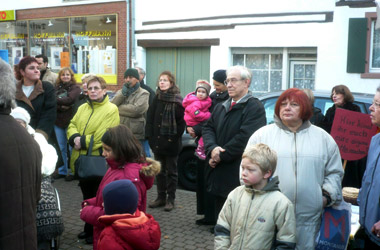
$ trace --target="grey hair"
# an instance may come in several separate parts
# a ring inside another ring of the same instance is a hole
[[[378,86],[376,90],[376,92],[380,92],[380,86]]]
[[[9,107],[14,108],[16,107],[15,97],[16,89],[16,81],[15,77],[10,65],[4,61],[5,60],[0,59],[0,76],[1,74],[0,81],[0,106],[4,107],[5,108]]]
[[[143,68],[139,67],[135,67],[139,72],[139,73],[144,75],[145,77],[146,73],[145,70]]]
[[[251,79],[252,77],[252,75],[249,69],[243,66],[238,65],[236,66],[232,66],[229,68],[228,68],[226,72],[227,76],[228,76],[229,73],[234,70],[238,70],[240,73],[240,75],[243,80],[247,79]]]

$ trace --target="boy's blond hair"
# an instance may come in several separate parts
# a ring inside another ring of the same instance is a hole
[[[274,172],[275,172],[277,163],[277,153],[268,146],[266,144],[260,143],[248,147],[244,152],[242,158],[246,158],[248,159],[254,164],[258,165],[262,173],[267,173],[270,169],[272,173],[272,176]]]

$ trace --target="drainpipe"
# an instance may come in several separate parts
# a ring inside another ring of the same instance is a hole
[[[132,67],[132,59],[133,33],[133,26],[132,11],[133,5],[132,7],[133,1],[134,0],[127,0],[127,30],[126,34],[127,36],[126,42],[127,40],[126,57],[126,68],[128,68]]]

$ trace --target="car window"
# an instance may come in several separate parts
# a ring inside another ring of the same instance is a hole
[[[328,98],[319,97],[315,97],[315,99],[314,106],[319,108],[324,115],[325,115],[328,109],[334,105],[332,100]],[[366,104],[357,102],[354,102],[354,104],[358,105],[360,108],[362,113],[366,114],[367,113]]]
[[[327,110],[331,107],[332,107],[334,103],[333,102],[330,98],[316,97],[315,96],[314,106],[320,109],[321,109],[322,114],[324,114],[325,115]]]
[[[264,100],[262,100],[266,114],[267,125],[268,124],[270,124],[274,122],[274,117],[275,111],[274,113],[275,107],[276,102],[278,98],[279,97],[273,97],[275,98],[271,98]]]

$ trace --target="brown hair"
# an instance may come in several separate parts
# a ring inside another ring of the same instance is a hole
[[[62,68],[59,72],[58,75],[56,82],[56,85],[60,85],[58,84],[63,83],[61,79],[61,77],[64,73],[65,71],[69,71],[69,72],[71,76],[71,82],[76,84],[76,79],[75,81],[74,73],[71,68],[67,67]]]
[[[331,92],[331,96],[330,97],[332,101],[333,99],[333,92],[335,91],[336,94],[342,94],[344,97],[344,101],[345,103],[350,102],[352,103],[354,100],[354,98],[351,92],[347,86],[343,85],[337,85],[333,87]]]
[[[281,103],[286,100],[293,101],[299,104],[300,106],[300,117],[303,121],[308,120],[310,119],[313,113],[312,112],[312,107],[309,99],[307,95],[301,90],[297,88],[290,88],[282,93],[278,99],[275,106],[275,113],[280,119],[280,115],[279,115]]]
[[[157,87],[156,94],[160,92],[159,84],[159,80],[162,75],[164,75],[168,76],[169,80],[169,81],[171,85],[168,90],[168,93],[180,94],[180,90],[178,86],[176,85],[175,80],[175,76],[169,71],[164,71],[159,75],[157,83]]]
[[[15,66],[14,69],[15,71],[16,69],[15,76],[17,80],[21,80],[23,77],[20,71],[22,70],[25,71],[26,67],[33,62],[38,63],[36,59],[34,57],[28,56],[24,56],[20,61],[17,68]]]
[[[91,83],[95,82],[99,82],[101,86],[102,89],[106,89],[107,85],[105,80],[104,79],[104,78],[98,76],[94,76],[90,78],[89,78],[87,82],[87,88],[89,87]]]
[[[122,124],[108,129],[103,136],[101,140],[102,142],[112,148],[113,153],[115,157],[114,160],[122,164],[129,162],[133,162],[140,163],[145,162],[145,153],[142,148],[141,143],[136,138],[128,127]]]

